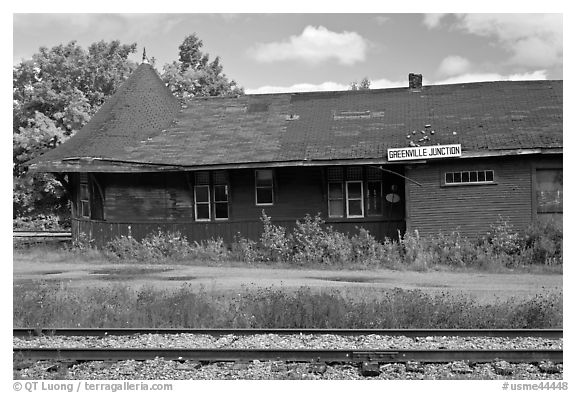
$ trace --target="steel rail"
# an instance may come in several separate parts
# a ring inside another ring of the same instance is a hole
[[[508,338],[519,337],[534,337],[558,339],[563,337],[563,329],[305,329],[275,329],[271,328],[257,329],[224,329],[220,328],[212,329],[159,328],[140,329],[136,328],[96,328],[92,329],[78,328],[13,328],[13,337],[52,336],[97,336],[151,334],[197,334],[217,336],[228,335],[248,335],[267,334],[288,335],[311,334],[318,335],[325,334],[346,336],[371,335],[404,336],[408,337],[447,336],[470,337],[504,337]]]
[[[557,363],[563,362],[563,350],[557,350],[437,350],[405,350],[401,349],[381,350],[337,350],[315,349],[222,349],[140,348],[134,349],[114,348],[16,348],[12,351],[14,359],[42,360],[105,361],[136,360],[140,361],[161,358],[180,361],[189,360],[209,362],[225,362],[258,360],[314,362],[338,362],[355,363],[368,362],[391,363],[413,361],[431,363],[443,363],[457,361],[466,361],[480,363],[502,360],[510,362],[536,362],[547,360]]]

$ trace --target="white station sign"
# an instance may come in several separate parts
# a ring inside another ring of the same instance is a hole
[[[388,161],[418,160],[422,160],[442,158],[461,157],[461,144],[453,144],[451,145],[438,145],[415,147],[395,148],[387,150],[387,155]]]

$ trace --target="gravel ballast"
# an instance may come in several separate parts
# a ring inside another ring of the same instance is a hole
[[[66,363],[57,361],[15,362],[14,379],[136,380],[141,379],[151,380],[262,379],[424,379],[532,379],[563,379],[563,365],[548,362],[532,363],[509,363],[505,361],[471,364],[467,362],[435,363],[424,363],[414,362],[379,364],[379,375],[368,377],[362,375],[361,368],[354,364],[299,363],[278,361],[227,362],[205,363],[190,361],[178,362],[158,358],[145,361],[134,361]],[[45,336],[25,338],[13,338],[13,348],[177,348],[200,349],[353,349],[371,350],[398,349],[562,349],[563,340],[534,337],[503,338],[497,337],[467,337],[445,336],[413,337],[376,335],[344,336],[326,334],[318,335],[281,335],[275,334],[218,336],[191,334],[145,334],[128,336],[85,337]]]
[[[222,362],[202,365],[194,361],[177,362],[158,359],[139,362],[131,360],[127,361],[109,362],[96,361],[70,365],[44,361],[36,362],[28,367],[15,372],[14,379],[39,379],[104,380],[211,380],[234,379],[254,380],[289,379],[321,379],[328,380],[343,379],[350,380],[367,379],[392,380],[476,379],[537,380],[559,380],[563,379],[562,364],[555,364],[556,371],[552,373],[542,371],[548,369],[551,364],[533,364],[521,363],[515,364],[504,362],[469,364],[465,362],[456,362],[441,364],[432,363],[427,364],[411,362],[407,364],[401,363],[381,364],[379,367],[380,375],[372,377],[363,377],[358,366],[351,364],[322,365],[306,363],[291,363],[276,361],[255,361],[244,363]],[[504,375],[499,370],[508,369]]]
[[[468,337],[446,336],[415,337],[376,335],[345,336],[328,334],[320,334],[280,335],[276,334],[242,335],[229,335],[217,336],[197,334],[145,334],[141,335],[94,337],[70,336],[45,336],[26,338],[13,338],[13,348],[142,348],[233,349],[417,349],[553,349],[562,349],[562,339],[552,339],[536,337],[520,337],[514,338],[492,337]]]

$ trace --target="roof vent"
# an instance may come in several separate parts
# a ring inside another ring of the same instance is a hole
[[[418,74],[410,73],[409,76],[409,89],[413,91],[420,91],[422,88],[422,74]]]

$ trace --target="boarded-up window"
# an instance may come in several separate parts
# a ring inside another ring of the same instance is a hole
[[[562,214],[563,210],[563,169],[536,169],[536,192],[537,214]]]

